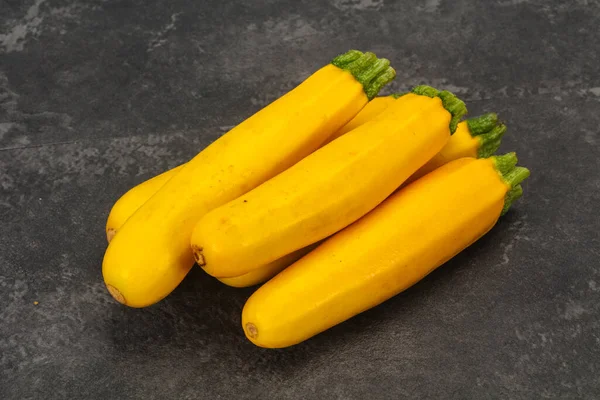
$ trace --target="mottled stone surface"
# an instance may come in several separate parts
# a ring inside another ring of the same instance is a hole
[[[223,399],[369,399],[600,398],[600,57],[599,0],[409,0],[255,1],[173,0],[0,0],[0,399],[124,398]],[[390,301],[303,344],[285,350],[273,351],[256,348],[245,339],[239,325],[241,306],[252,291],[227,288],[196,269],[172,295],[157,305],[140,311],[114,303],[103,286],[100,265],[105,247],[104,222],[111,205],[126,189],[189,158],[228,129],[297,84],[333,56],[349,48],[369,49],[391,59],[399,74],[389,92],[425,82],[452,90],[467,100],[472,115],[486,111],[497,111],[510,127],[502,150],[516,150],[533,175],[525,185],[526,195],[490,234],[414,287]]]

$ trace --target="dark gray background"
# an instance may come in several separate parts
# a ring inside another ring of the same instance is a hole
[[[600,247],[598,242],[600,190],[600,113],[600,1],[486,0],[427,0],[237,1],[0,0],[0,399],[57,398],[293,399],[498,398],[600,398]],[[154,307],[136,311],[111,300],[102,283],[101,262],[105,248],[104,222],[112,203],[130,187],[191,157],[225,131],[294,86],[334,56],[350,48],[369,50],[391,59],[399,75],[385,94],[425,83],[454,91],[467,101],[471,115],[496,110],[510,127],[501,150],[516,151],[532,172],[523,197],[489,235],[411,289],[381,306],[296,347],[275,351],[256,348],[245,339],[240,326],[240,310],[251,291],[225,287],[196,268],[172,295]]]

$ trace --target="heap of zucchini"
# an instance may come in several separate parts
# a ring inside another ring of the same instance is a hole
[[[205,271],[229,286],[244,287],[267,282],[248,299],[242,314],[242,327],[247,337],[258,346],[272,348],[284,347],[299,343],[402,292],[484,235],[522,194],[521,182],[530,174],[526,168],[518,167],[515,153],[494,156],[506,129],[494,112],[461,121],[467,110],[464,103],[450,92],[419,85],[408,93],[377,97],[380,90],[396,76],[388,60],[378,58],[372,53],[352,50],[335,58],[295,88],[222,136],[188,162],[132,188],[115,203],[108,217],[106,232],[109,243],[102,267],[105,284],[115,300],[132,307],[146,307],[159,301],[173,291],[196,262]]]

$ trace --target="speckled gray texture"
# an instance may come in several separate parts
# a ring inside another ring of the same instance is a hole
[[[560,1],[528,0],[417,0],[398,2],[378,0],[334,0],[327,2],[289,0],[233,1],[0,0],[0,399],[151,399],[364,399],[473,399],[600,398],[600,133],[600,1],[594,0]],[[368,49],[391,59],[399,74],[389,93],[425,83],[453,90],[467,101],[471,114],[496,110],[509,127],[502,150],[517,150],[522,164],[533,170],[522,199],[487,236],[419,284],[381,306],[294,348],[276,351],[257,349],[245,339],[239,325],[241,307],[251,291],[226,288],[196,268],[172,295],[159,304],[140,311],[114,303],[103,287],[100,265],[105,247],[104,222],[112,203],[129,187],[184,161],[241,120],[291,88],[332,57],[349,48]]]

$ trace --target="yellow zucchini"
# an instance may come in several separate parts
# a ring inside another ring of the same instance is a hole
[[[441,92],[429,87],[422,86],[396,100],[375,120],[369,121],[318,150],[292,167],[248,193],[208,213],[200,219],[192,234],[191,244],[197,263],[210,274],[219,278],[237,276],[247,273],[292,252],[323,239],[355,221],[379,204],[413,173],[435,155],[448,141],[460,118],[466,111],[464,103],[448,92]]]
[[[107,219],[106,230],[107,241],[110,242],[119,229],[136,210],[140,207],[166,183],[172,177],[183,167],[180,165],[137,185],[128,191],[116,201],[111,210]]]
[[[258,346],[270,348],[280,348],[294,345],[379,304],[410,287],[489,231],[499,218],[522,193],[520,182],[529,175],[529,170],[516,166],[516,155],[512,154],[484,159],[463,158],[449,163],[400,190],[359,221],[328,239],[316,249],[279,274],[256,291],[247,301],[242,314],[242,325],[248,339]]]
[[[109,245],[103,261],[103,275],[107,288],[117,301],[133,307],[144,307],[157,302],[169,294],[181,282],[195,261],[188,245],[195,222],[208,211],[238,197],[293,165],[316,149],[331,135],[357,114],[395,74],[386,59],[377,59],[374,54],[351,51],[334,59],[332,63],[322,68],[294,89],[241,123],[202,151],[169,180],[126,221]]]

